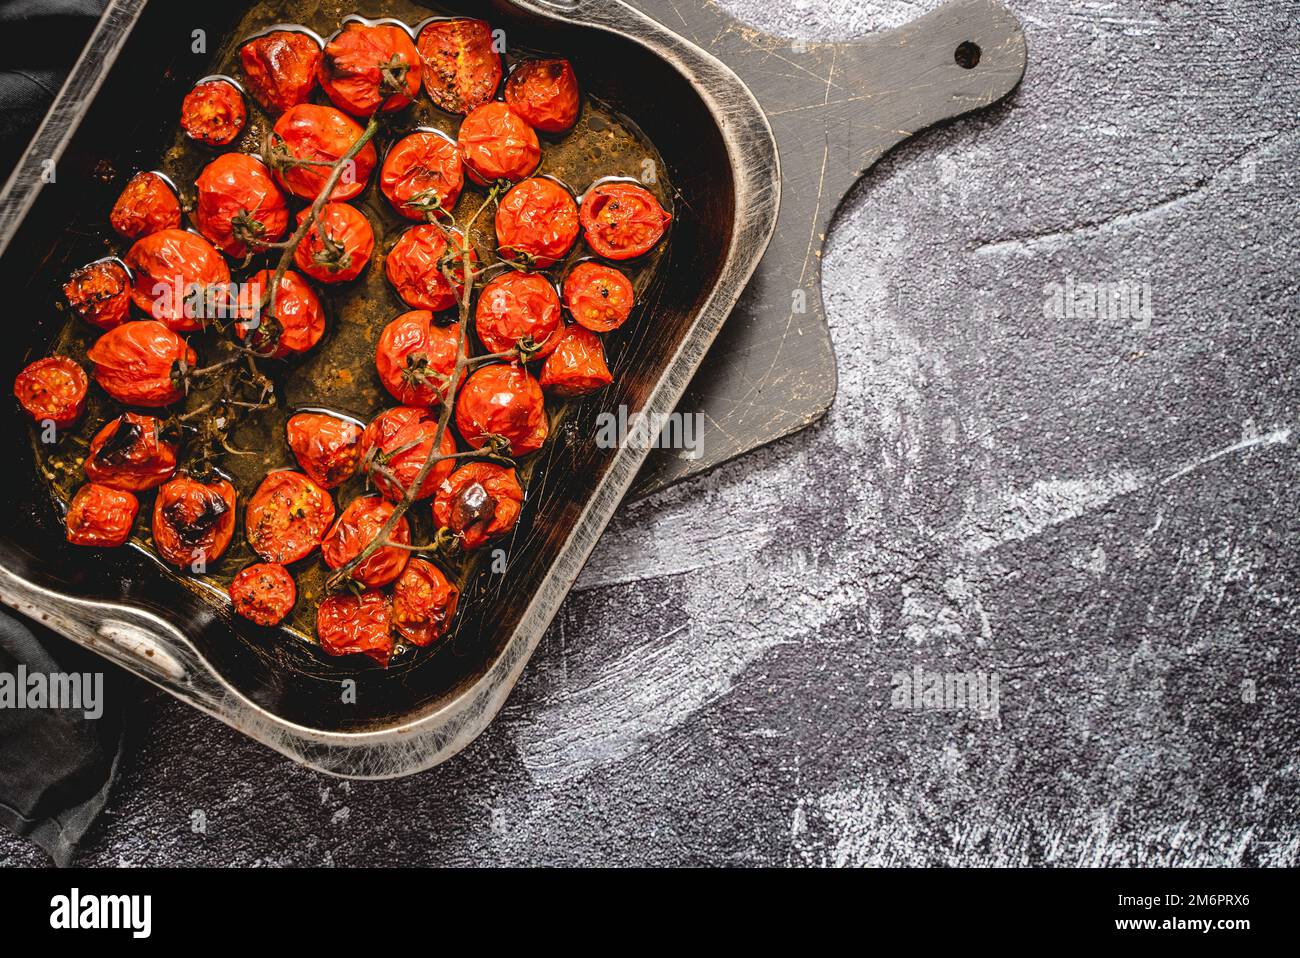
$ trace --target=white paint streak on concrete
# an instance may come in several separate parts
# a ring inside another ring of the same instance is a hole
[[[1249,450],[1256,447],[1290,443],[1292,430],[1288,427],[1277,429],[1269,433],[1246,438],[1241,441],[1218,450],[1201,459],[1187,465],[1161,480],[1161,484],[1169,483],[1225,456]]]

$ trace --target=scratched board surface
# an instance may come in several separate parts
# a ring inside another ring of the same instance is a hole
[[[499,720],[462,755],[429,773],[396,782],[339,783],[300,768],[168,697],[146,691],[110,807],[80,861],[89,864],[677,863],[846,864],[1300,864],[1296,779],[1297,461],[1300,224],[1293,215],[1300,141],[1300,14],[1296,4],[1235,0],[1218,5],[1016,0],[1031,50],[1026,81],[1006,104],[908,143],[871,171],[832,227],[824,268],[825,302],[840,373],[837,403],[817,427],[631,507],[612,525]],[[811,0],[799,6],[728,0],[730,10],[768,32],[842,39],[897,25],[928,10],[929,0]],[[999,717],[891,707],[894,672],[999,674]],[[1057,315],[1055,288],[1069,278],[1085,283],[1149,282],[1151,317]],[[23,841],[0,835],[0,862],[38,864],[43,856]],[[207,812],[205,836],[188,827],[193,808]]]

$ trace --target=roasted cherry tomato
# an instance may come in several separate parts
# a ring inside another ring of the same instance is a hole
[[[393,505],[379,496],[364,496],[353,500],[345,509],[333,527],[326,535],[321,545],[323,559],[331,569],[338,569],[354,558],[373,541],[394,510]],[[368,588],[379,588],[393,581],[401,574],[408,560],[408,550],[387,545],[379,548],[353,571],[352,578]],[[410,544],[409,523],[403,515],[397,522],[386,541],[402,544]]]
[[[459,233],[452,231],[450,245],[443,227],[427,224],[405,230],[385,259],[385,273],[401,300],[412,308],[437,312],[454,307],[463,293],[464,263],[460,252],[463,239]],[[459,280],[454,290],[443,272],[444,260],[449,272]],[[470,250],[471,268],[477,261],[474,251]]]
[[[335,656],[358,653],[367,655],[383,666],[387,666],[393,647],[393,640],[390,633],[390,603],[388,597],[378,591],[371,591],[358,595],[341,595],[327,597],[317,609],[317,635],[324,653]]]
[[[303,103],[289,109],[276,121],[271,139],[271,166],[280,185],[291,194],[301,199],[315,201],[330,175],[330,167],[349,151],[362,136],[363,130],[353,119],[335,108]],[[377,163],[377,151],[371,141],[365,144],[354,158],[351,169],[345,169],[330,196],[331,201],[346,201],[363,192]],[[322,163],[327,165],[295,165],[294,160]]]
[[[92,439],[84,467],[88,479],[94,483],[127,491],[137,492],[153,488],[170,479],[177,467],[176,447],[162,438],[160,421],[154,417],[128,411],[106,423]]]
[[[152,520],[152,534],[155,547],[164,560],[180,568],[190,567],[199,572],[206,571],[198,565],[207,566],[219,560],[231,542],[236,522],[236,491],[228,480],[218,478],[204,482],[183,474],[160,486],[156,497]]]
[[[66,428],[76,423],[84,413],[88,386],[88,377],[80,365],[65,356],[52,356],[37,360],[22,370],[15,380],[14,394],[29,416],[37,423],[53,422],[57,428]]]
[[[318,484],[327,489],[335,488],[354,474],[359,461],[362,427],[350,421],[326,414],[306,412],[292,416],[286,425],[287,441],[300,467]]]
[[[183,395],[183,371],[194,367],[197,360],[195,352],[178,336],[161,323],[150,321],[130,321],[108,331],[93,344],[86,355],[94,365],[93,373],[97,382],[112,397],[125,405],[149,407],[162,407],[178,401]]]
[[[581,221],[587,243],[598,255],[615,260],[624,260],[643,255],[659,242],[671,218],[649,191],[634,182],[615,181],[596,185],[584,196],[580,212]]]
[[[611,383],[613,378],[607,366],[600,339],[590,330],[577,324],[567,328],[559,337],[553,352],[547,357],[540,375],[540,382],[543,388],[562,396],[579,396],[599,389]]]
[[[246,109],[242,93],[236,86],[226,80],[214,79],[200,82],[184,98],[181,113],[181,125],[187,136],[194,140],[216,146],[228,145],[240,134],[246,119]]]
[[[126,264],[134,275],[132,298],[138,308],[178,332],[198,330],[203,326],[204,315],[186,315],[195,312],[206,313],[208,302],[223,303],[226,299],[230,282],[229,268],[220,253],[203,237],[181,229],[168,229],[143,237],[133,245],[126,258]],[[193,308],[197,299],[203,308],[198,311]]]
[[[356,116],[369,116],[377,112],[392,112],[408,106],[419,93],[421,72],[420,59],[410,35],[403,28],[391,23],[366,23],[351,20],[325,47],[318,68],[318,80],[334,105]]]
[[[439,489],[433,502],[433,516],[436,525],[460,536],[464,550],[471,550],[513,530],[522,508],[523,492],[514,470],[489,462],[471,462],[457,469]]]
[[[285,198],[273,181],[270,171],[258,158],[241,153],[226,153],[218,157],[205,167],[196,180],[197,200],[196,223],[199,231],[218,248],[232,257],[243,257],[251,246],[254,251],[265,248],[265,242],[280,240],[288,229],[289,213]]]
[[[385,327],[379,338],[376,350],[376,366],[380,380],[392,396],[405,406],[429,406],[439,402],[447,396],[458,353],[458,330],[456,326],[440,327],[432,323],[432,314],[427,311],[416,310],[402,314]]]
[[[315,222],[294,253],[294,260],[300,270],[322,283],[338,283],[355,279],[368,263],[374,248],[374,233],[368,218],[354,207],[344,203],[332,202],[326,204]],[[299,225],[310,211],[306,209],[299,214]]]
[[[422,28],[417,39],[417,47],[423,62],[423,80],[425,88],[434,104],[446,111],[463,115],[492,99],[502,77],[501,57],[495,46],[491,27],[484,21],[473,19],[432,20]]]
[[[140,505],[134,494],[91,482],[81,487],[71,500],[65,520],[66,540],[75,545],[102,547],[119,547],[128,540]]]
[[[635,293],[631,282],[621,271],[605,265],[589,261],[578,264],[570,271],[563,284],[564,303],[577,324],[596,332],[606,332],[618,328],[627,320],[635,303]]]
[[[274,277],[274,270],[266,269],[257,273],[244,284],[240,305],[241,322],[234,325],[240,340],[247,339],[251,348],[268,358],[279,359],[308,352],[319,342],[325,331],[324,310],[314,290],[297,272],[286,270],[280,281],[273,314],[269,313],[270,303],[265,291]]]
[[[236,575],[229,588],[229,593],[234,610],[240,615],[258,625],[268,627],[279,625],[292,609],[297,599],[296,585],[291,575],[282,565],[275,563],[259,563],[243,569]]]
[[[403,138],[390,149],[381,168],[380,189],[398,214],[410,219],[423,221],[441,217],[449,219],[464,185],[464,176],[460,152],[456,142],[441,133],[418,131]]]
[[[499,252],[503,258],[517,261],[529,267],[546,268],[560,262],[574,245],[579,233],[578,207],[568,191],[551,178],[535,177],[523,181],[510,189],[497,207],[495,223]]]
[[[420,558],[412,558],[394,586],[391,619],[393,630],[416,646],[427,646],[447,633],[458,604],[459,591],[435,564]]]
[[[502,102],[490,102],[476,108],[463,120],[458,135],[458,140],[465,166],[471,179],[483,186],[502,179],[517,182],[530,176],[536,169],[540,161],[540,146],[534,131]]]
[[[577,81],[570,63],[563,59],[526,60],[513,70],[507,80],[504,91],[504,101],[534,129],[548,133],[560,133],[572,127],[578,118],[580,103]]]
[[[478,337],[488,351],[494,353],[507,351],[525,341],[529,348],[538,347],[527,358],[542,358],[555,348],[556,335],[561,325],[561,311],[559,299],[549,279],[540,274],[509,271],[494,278],[480,292],[475,311],[475,326]]]
[[[139,172],[132,178],[119,196],[110,214],[110,224],[115,231],[127,239],[135,239],[141,236],[167,229],[179,228],[182,221],[180,204],[172,187],[159,174],[152,172]]]
[[[303,559],[318,546],[335,518],[335,509],[329,493],[304,474],[288,470],[269,472],[249,500],[246,512],[246,534],[250,546],[264,561],[287,564]]]
[[[361,461],[371,467],[371,477],[377,490],[386,498],[394,502],[401,500],[432,452],[438,429],[439,418],[423,407],[399,406],[385,411],[375,418],[363,432]],[[429,498],[454,467],[456,460],[444,459],[434,465],[417,491],[416,499]],[[454,455],[458,449],[449,427],[443,432],[438,453],[444,456]]]
[[[247,89],[267,113],[278,114],[306,101],[315,85],[317,68],[321,55],[320,45],[315,37],[300,31],[277,30],[251,40],[241,47],[240,56]]]
[[[103,329],[110,329],[127,320],[132,296],[130,276],[120,262],[110,259],[105,259],[87,265],[75,271],[64,285],[64,294],[71,308],[86,321]]]
[[[541,386],[521,365],[499,363],[482,366],[468,377],[459,394],[455,411],[457,427],[465,441],[475,448],[482,448],[498,437],[508,442],[508,455],[520,457],[540,449],[548,435],[548,425]]]

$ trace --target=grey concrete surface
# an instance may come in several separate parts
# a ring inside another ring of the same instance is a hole
[[[1294,865],[1300,862],[1296,682],[1300,296],[1296,157],[1300,136],[1300,6],[1295,3],[1012,0],[1029,33],[1030,67],[1019,93],[993,111],[917,138],[882,162],[847,202],[830,239],[824,283],[842,380],[836,408],[815,429],[625,510],[609,531],[501,718],[463,755],[430,773],[391,783],[342,783],[299,768],[160,694],[142,691],[141,727],[108,812],[82,857],[84,864],[272,864],[523,863]],[[752,25],[793,36],[846,37],[905,22],[933,4],[892,0],[725,1]],[[998,676],[997,714],[894,707],[894,674],[915,670]],[[1061,308],[1052,293],[1064,284],[1132,283],[1146,316]],[[0,864],[40,864],[43,857],[24,842],[0,836]],[[194,811],[206,814],[206,835],[191,830]]]

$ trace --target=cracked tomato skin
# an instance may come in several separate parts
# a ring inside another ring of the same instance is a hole
[[[517,522],[522,506],[523,492],[514,469],[487,462],[472,462],[458,468],[440,487],[433,502],[434,523],[439,527],[450,530],[461,538],[464,549],[473,550],[511,531]]]
[[[480,185],[487,185],[501,179],[517,182],[529,177],[536,169],[540,161],[541,151],[535,132],[504,103],[490,102],[474,109],[462,122],[458,135],[458,141],[466,169],[471,179]]]
[[[186,316],[186,302],[195,288],[213,289],[215,298],[225,300],[231,279],[229,269],[222,255],[202,236],[180,229],[168,229],[143,237],[132,246],[124,261],[134,276],[132,299],[137,307],[175,332],[187,332],[203,328],[203,317]]]
[[[236,492],[230,481],[220,478],[204,482],[183,474],[160,486],[156,497],[152,519],[152,534],[155,547],[165,561],[182,569],[195,566],[199,562],[209,565],[219,560],[230,544],[236,523]]]
[[[356,208],[344,203],[328,202],[294,253],[294,262],[302,272],[320,282],[329,284],[349,281],[356,278],[368,264],[374,248],[374,232],[368,219]],[[305,208],[297,217],[300,225],[310,211]]]
[[[353,422],[323,413],[303,412],[291,417],[286,426],[287,441],[301,469],[323,488],[332,489],[343,483],[355,473],[359,461],[362,427]]]
[[[275,275],[273,270],[263,269],[247,280],[241,292],[240,310],[241,322],[234,327],[240,341],[247,339],[251,348],[271,359],[280,359],[308,352],[319,342],[325,332],[325,314],[319,299],[309,283],[293,270],[286,270],[281,278],[275,306],[275,315],[269,323],[259,320],[255,328],[251,324],[260,314],[265,291]]]
[[[246,87],[253,97],[268,113],[278,114],[307,101],[316,83],[316,70],[321,57],[321,47],[314,37],[299,31],[277,30],[251,40],[240,48],[240,57]]]
[[[65,519],[66,540],[74,545],[111,548],[123,545],[128,540],[140,506],[135,494],[91,482],[82,486],[71,500]]]
[[[482,20],[461,18],[431,21],[422,28],[417,39],[417,48],[423,63],[423,84],[433,103],[447,112],[464,115],[492,99],[500,83],[503,72],[501,58],[495,47],[491,26]]]
[[[388,500],[398,503],[415,480],[426,459],[430,456],[438,430],[439,418],[423,407],[399,406],[383,412],[369,424],[363,434],[361,460],[367,463],[373,454],[394,477],[396,482],[375,472],[371,478],[377,490]],[[415,499],[429,498],[454,467],[455,460],[446,459],[435,464],[417,491]],[[439,455],[453,456],[458,450],[450,428],[444,430],[439,446]]]
[[[368,117],[376,112],[392,112],[408,106],[419,93],[421,73],[420,59],[410,35],[401,26],[385,23],[373,24],[351,21],[326,45],[319,61],[317,76],[322,88],[336,106],[356,116]]]
[[[226,153],[216,158],[204,168],[196,180],[197,206],[195,217],[197,228],[212,244],[231,257],[242,258],[248,251],[248,245],[234,233],[236,220],[244,221],[246,228],[260,240],[273,242],[284,238],[288,227],[289,213],[285,198],[275,183],[268,168],[256,157],[239,153]],[[265,248],[263,243],[253,242],[255,251]]]
[[[246,537],[252,550],[266,562],[289,564],[307,557],[319,544],[335,518],[335,508],[329,493],[304,474],[289,470],[278,470],[267,474],[249,500],[245,516]]]
[[[544,363],[539,379],[543,388],[561,396],[570,397],[584,395],[609,385],[613,380],[605,359],[601,342],[595,333],[579,325],[573,325],[564,330],[553,351]]]
[[[181,207],[173,189],[161,176],[153,172],[141,172],[133,176],[117,199],[110,215],[110,226],[124,238],[133,240],[145,235],[165,229],[179,228],[182,221]]]
[[[363,134],[363,129],[350,117],[336,108],[306,103],[289,108],[274,124],[274,141],[296,159],[334,164],[351,149]],[[280,166],[271,162],[275,177],[282,188],[299,199],[314,201],[324,187],[330,173],[330,166]],[[345,201],[359,195],[365,188],[377,164],[377,152],[373,142],[369,142],[355,155],[353,175],[342,175],[329,196],[332,201]]]
[[[84,467],[87,478],[93,483],[126,491],[137,492],[154,488],[171,478],[175,471],[177,462],[176,447],[162,438],[161,431],[162,423],[155,417],[127,411],[120,416],[107,422],[92,439]]]
[[[661,206],[652,193],[636,183],[618,181],[600,184],[589,190],[581,202],[580,217],[587,243],[599,256],[614,260],[624,260],[643,255],[658,243],[672,218]]]
[[[94,366],[93,373],[97,382],[113,398],[127,406],[164,407],[177,401],[184,396],[178,363],[193,369],[197,361],[196,353],[177,335],[161,323],[154,321],[129,321],[103,334],[86,354]]]
[[[509,271],[501,274],[488,283],[480,292],[475,311],[475,328],[479,339],[490,353],[504,352],[513,348],[526,337],[541,348],[532,358],[542,358],[554,350],[561,324],[560,301],[550,281],[541,274]]]
[[[563,283],[564,304],[579,325],[595,332],[606,332],[619,328],[628,318],[635,304],[635,293],[631,281],[621,271],[605,265],[589,261],[577,264],[570,272]]]
[[[292,576],[283,565],[276,563],[258,563],[241,570],[234,578],[228,590],[235,612],[253,623],[265,627],[270,627],[280,624],[292,609],[297,599],[296,585]]]
[[[422,558],[411,558],[402,574],[395,583],[391,611],[391,623],[394,630],[412,644],[423,647],[446,635],[456,611],[460,592],[436,565]]]
[[[51,356],[39,359],[25,367],[15,379],[14,394],[27,414],[37,423],[53,422],[57,428],[66,428],[75,424],[84,413],[89,380],[81,366],[69,358],[62,356]]]
[[[501,436],[509,441],[509,456],[520,457],[540,449],[547,437],[549,430],[542,389],[536,380],[520,365],[498,363],[482,366],[469,376],[459,394],[455,411],[457,427],[465,441],[477,449],[488,445],[492,435]]]
[[[73,272],[63,287],[64,296],[71,308],[84,320],[102,329],[111,329],[127,320],[132,297],[130,276],[120,262],[106,259],[86,265]]]
[[[449,217],[464,186],[464,173],[458,144],[446,135],[427,131],[418,131],[399,140],[387,153],[380,172],[380,189],[396,212],[409,219],[423,221],[433,218],[440,212]]]
[[[564,59],[525,60],[513,70],[507,80],[504,91],[504,101],[534,129],[550,134],[561,133],[576,124],[580,107],[580,96],[575,74],[570,63]]]
[[[454,290],[442,271],[442,260],[449,255],[449,243],[442,227],[430,224],[411,227],[404,231],[385,258],[385,273],[400,299],[410,308],[439,312],[455,307],[463,291],[464,264],[452,248],[451,255],[455,260],[449,271],[459,279]],[[471,269],[477,262],[477,256],[470,250]],[[459,233],[454,233],[458,246],[462,241]]]
[[[426,407],[442,401],[447,394],[450,379],[457,361],[459,335],[457,326],[442,327],[433,324],[430,311],[416,310],[400,315],[386,326],[379,337],[376,350],[376,367],[380,380],[391,395],[404,406]]]
[[[555,181],[544,176],[525,179],[509,190],[499,203],[495,217],[495,226],[499,251],[503,258],[519,261],[527,266],[544,269],[562,260],[574,246],[580,230],[578,207],[568,190]]]
[[[378,591],[369,591],[359,595],[340,595],[327,597],[320,605],[317,612],[317,636],[323,651],[330,655],[365,654],[386,668],[394,645],[390,630],[390,603],[388,597]]]
[[[331,569],[341,568],[372,542],[394,510],[394,506],[380,496],[368,495],[352,500],[321,542],[322,557]],[[392,582],[401,574],[408,560],[408,550],[383,545],[353,571],[352,578],[368,588],[379,588]],[[403,515],[393,529],[389,541],[402,544],[411,544],[408,519]]]
[[[234,141],[244,127],[247,111],[241,91],[230,82],[223,80],[207,80],[196,85],[184,98],[181,113],[181,126],[189,139],[215,146],[225,146]]]

